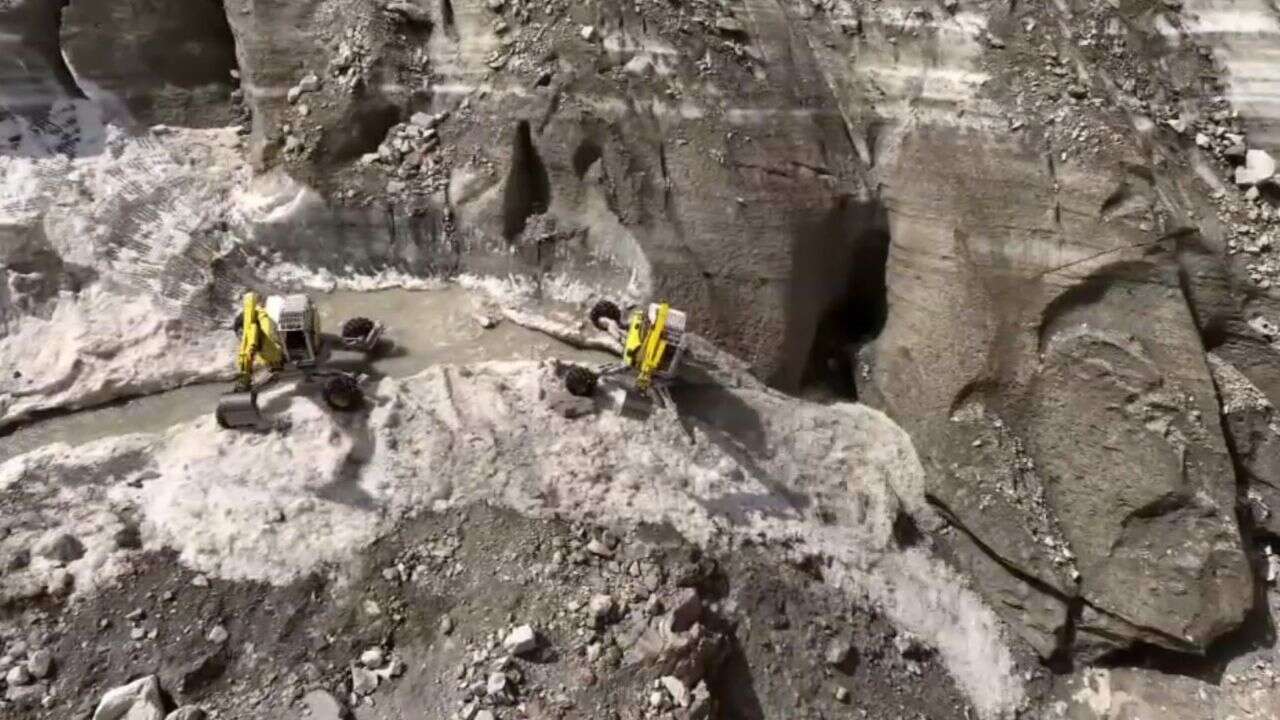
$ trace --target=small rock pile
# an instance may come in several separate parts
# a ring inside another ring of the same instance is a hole
[[[54,673],[54,659],[49,650],[30,646],[25,640],[15,639],[7,644],[3,655],[0,655],[0,677],[4,685],[3,702],[19,708],[28,708],[40,704],[49,692],[49,685]]]
[[[386,192],[393,196],[403,195],[406,191],[413,190],[429,193],[443,190],[448,181],[448,173],[444,158],[440,151],[439,125],[448,117],[447,113],[430,114],[418,112],[411,116],[410,121],[393,126],[376,152],[364,155],[360,161],[366,165],[375,165],[385,169],[391,177],[386,186]]]
[[[351,690],[350,701],[353,706],[375,693],[382,684],[404,674],[406,665],[397,658],[385,652],[382,647],[373,647],[362,652],[357,662],[351,664]]]

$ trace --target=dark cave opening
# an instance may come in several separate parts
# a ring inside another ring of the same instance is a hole
[[[857,355],[860,348],[875,339],[884,328],[888,312],[886,270],[890,241],[888,233],[881,230],[873,230],[862,235],[854,247],[842,285],[819,315],[800,381],[801,393],[816,391],[847,400],[857,400]]]
[[[503,235],[509,242],[520,235],[531,216],[546,212],[550,204],[551,195],[549,175],[533,143],[529,121],[520,120],[515,128],[510,169],[506,180],[503,198]]]
[[[591,140],[587,139],[582,141],[575,149],[572,159],[572,164],[576,175],[579,179],[583,178],[591,166],[602,157],[602,150],[598,144]]]

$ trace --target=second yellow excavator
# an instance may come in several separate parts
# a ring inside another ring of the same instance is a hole
[[[248,292],[243,297],[243,307],[232,324],[240,339],[236,362],[236,379],[233,391],[220,399],[214,417],[223,428],[244,428],[261,426],[263,419],[257,404],[258,393],[278,380],[287,369],[300,371],[305,382],[323,381],[322,396],[329,406],[338,410],[350,410],[360,405],[363,395],[359,374],[321,368],[320,363],[326,352],[320,328],[319,315],[310,297],[301,294],[267,297],[264,302],[256,292]],[[377,344],[384,327],[366,318],[352,318],[343,324],[340,341],[344,348],[369,353]],[[256,370],[261,365],[269,372],[263,380],[255,380]]]
[[[636,308],[631,312],[628,324],[623,330],[621,309],[613,302],[601,301],[592,308],[589,319],[598,329],[616,333],[623,343],[622,362],[593,370],[582,366],[570,367],[565,376],[566,387],[571,394],[587,397],[594,394],[600,379],[626,373],[632,374],[631,386],[621,388],[624,394],[622,408],[628,415],[647,412],[651,395],[669,406],[673,405],[666,386],[676,375],[686,347],[685,339],[686,313],[673,308],[667,303],[650,303],[646,309]]]

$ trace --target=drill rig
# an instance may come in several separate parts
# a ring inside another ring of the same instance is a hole
[[[224,428],[259,427],[263,419],[257,404],[258,393],[278,380],[287,369],[301,371],[305,383],[323,381],[322,396],[328,405],[337,410],[352,410],[361,404],[364,396],[359,384],[362,377],[354,373],[320,368],[320,363],[327,353],[320,329],[319,315],[310,297],[303,295],[269,296],[262,302],[256,292],[247,292],[243,298],[243,306],[233,325],[240,339],[236,362],[235,388],[219,400],[215,413],[218,424]],[[384,327],[365,318],[352,318],[343,324],[341,338],[342,347],[369,353],[376,345]],[[255,369],[260,364],[268,370],[267,378],[255,382]]]
[[[647,414],[653,398],[668,407],[674,406],[666,386],[675,378],[685,350],[686,314],[665,303],[652,303],[645,309],[637,308],[632,311],[625,331],[621,323],[622,312],[616,304],[602,300],[594,306],[590,314],[591,321],[597,328],[613,334],[622,342],[622,362],[593,369],[581,366],[571,367],[565,375],[566,388],[573,395],[591,397],[596,391],[600,380],[626,374],[632,375],[630,383],[623,383],[622,411],[627,414]]]

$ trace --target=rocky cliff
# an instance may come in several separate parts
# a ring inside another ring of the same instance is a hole
[[[908,431],[923,463],[931,513],[918,518],[932,545],[965,572],[1014,632],[1056,669],[1144,652],[1215,656],[1259,616],[1256,542],[1280,530],[1280,419],[1280,176],[1279,92],[1280,14],[1265,0],[1057,0],[1040,4],[978,0],[744,0],[578,4],[513,0],[352,0],[168,2],[21,0],[0,5],[0,22],[17,29],[22,64],[3,67],[9,153],[28,153],[59,102],[82,108],[53,124],[63,130],[96,122],[203,127],[240,121],[255,175],[244,196],[266,209],[240,229],[243,249],[332,269],[392,266],[414,276],[470,271],[535,276],[568,274],[633,296],[665,297],[690,310],[699,331],[743,359],[774,388],[811,397],[856,399],[883,410]]]

